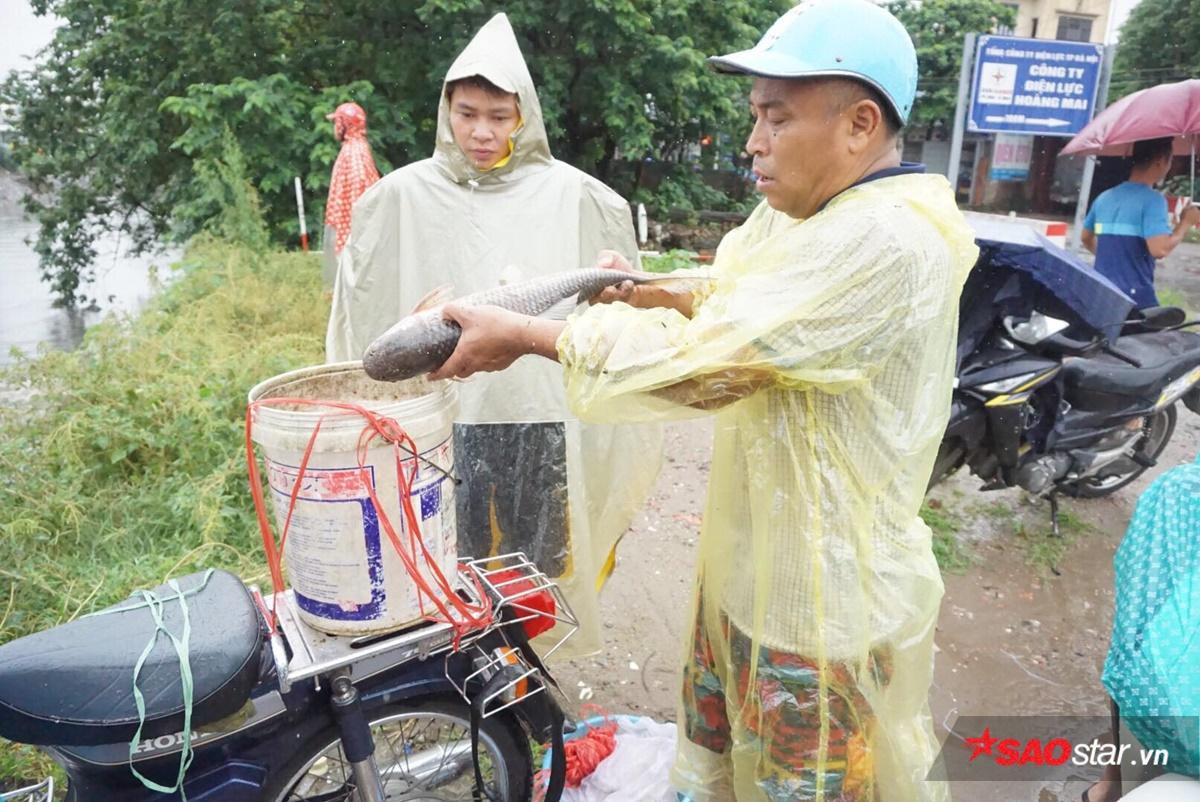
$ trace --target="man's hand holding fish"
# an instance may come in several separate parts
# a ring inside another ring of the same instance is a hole
[[[565,325],[563,321],[550,320],[524,315],[495,306],[468,306],[451,303],[443,307],[443,320],[459,324],[463,331],[453,355],[435,371],[429,374],[431,379],[464,378],[479,372],[492,372],[504,370],[520,357],[529,354],[535,354],[551,359],[557,359],[555,344]]]

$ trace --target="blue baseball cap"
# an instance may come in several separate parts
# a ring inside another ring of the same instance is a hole
[[[880,91],[902,124],[907,122],[915,97],[918,71],[915,49],[907,32],[898,20],[885,9],[868,0],[809,0],[790,9],[773,24],[753,48],[711,58],[707,61],[719,72],[771,78],[843,77],[862,81]]]

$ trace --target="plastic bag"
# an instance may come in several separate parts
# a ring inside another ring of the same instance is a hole
[[[601,726],[610,721],[617,724],[616,747],[577,788],[566,788],[561,802],[676,802],[677,796],[670,784],[669,773],[675,757],[676,741],[676,724],[661,723],[647,717],[619,715],[591,718],[584,722],[587,728]],[[581,726],[576,732],[567,736],[568,741],[583,735],[588,730]],[[544,768],[549,769],[551,757],[548,751],[544,760]]]

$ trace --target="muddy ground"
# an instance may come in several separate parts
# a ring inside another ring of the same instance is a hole
[[[1047,558],[1048,513],[1044,507],[1031,505],[1019,491],[978,492],[978,481],[961,471],[930,494],[955,521],[959,540],[971,556],[971,565],[960,572],[947,574],[936,638],[935,678],[930,701],[939,739],[949,737],[957,715],[1107,715],[1107,703],[1100,680],[1112,620],[1113,584],[1112,560],[1139,493],[1164,469],[1196,458],[1200,448],[1200,418],[1180,406],[1178,427],[1160,463],[1135,483],[1102,500],[1064,501],[1068,522],[1064,554],[1052,561]],[[689,601],[710,452],[711,426],[702,421],[668,426],[665,466],[653,495],[620,545],[618,568],[601,598],[607,648],[603,653],[557,668],[564,689],[579,705],[586,698],[612,712],[634,712],[674,721],[683,633]],[[1065,773],[1059,780],[1035,783],[956,783],[951,786],[954,799],[976,802],[1054,802],[1079,799],[1088,781]],[[1162,269],[1160,284],[1180,290],[1193,310],[1200,310],[1200,245],[1182,245]]]

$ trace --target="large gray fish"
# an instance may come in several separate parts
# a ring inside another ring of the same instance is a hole
[[[460,325],[443,319],[440,306],[429,307],[440,300],[436,289],[420,303],[413,313],[402,319],[373,341],[364,352],[362,360],[365,371],[373,379],[381,381],[401,381],[435,370],[452,355],[461,334]],[[647,278],[617,270],[595,268],[564,272],[471,294],[456,300],[459,305],[492,305],[530,316],[541,315],[572,296],[582,302],[609,286],[630,280],[637,284],[665,280],[670,277]]]

